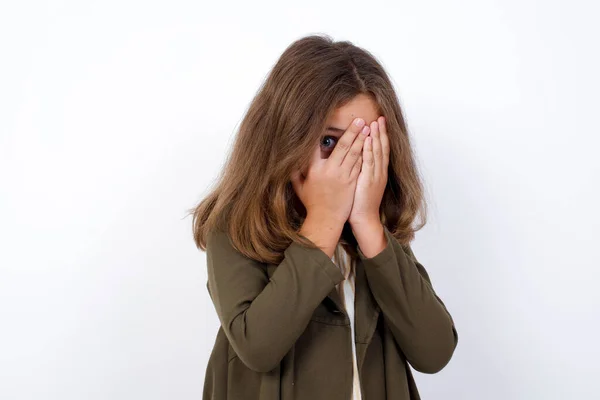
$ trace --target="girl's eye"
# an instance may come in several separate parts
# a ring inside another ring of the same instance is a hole
[[[325,148],[326,151],[332,151],[335,146],[335,143],[337,143],[337,138],[333,136],[328,135],[323,137],[321,141],[321,146]]]

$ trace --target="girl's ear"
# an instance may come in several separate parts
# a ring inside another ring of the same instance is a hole
[[[294,189],[297,194],[302,184],[303,183],[305,178],[299,170],[295,170],[290,176],[290,180]]]
[[[306,177],[308,168],[306,167],[299,166],[293,171],[295,172],[291,175],[293,176],[297,176],[299,178],[303,181]]]
[[[292,173],[290,178],[293,190],[295,192],[296,196],[300,201],[303,205],[304,204],[302,200],[302,190],[305,178],[301,174],[300,170],[296,170]]]

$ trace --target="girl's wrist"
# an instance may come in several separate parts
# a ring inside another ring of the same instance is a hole
[[[350,224],[353,230],[357,228],[365,229],[372,227],[376,227],[382,224],[380,216],[376,215],[369,216],[365,216],[348,221]]]
[[[300,229],[299,233],[313,242],[318,247],[326,253],[331,259],[343,230],[343,223],[338,222],[337,220],[319,217],[313,214],[309,214],[305,219]]]

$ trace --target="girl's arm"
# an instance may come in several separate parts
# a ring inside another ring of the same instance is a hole
[[[324,251],[319,248],[312,249],[294,242],[284,251],[284,258],[269,280],[262,264],[245,256],[233,248],[228,236],[223,231],[215,231],[208,234],[206,247],[207,259],[209,292],[224,331],[235,352],[243,363],[255,371],[266,372],[276,367],[305,329],[315,309],[335,286],[344,279],[343,274]]]
[[[441,370],[450,360],[458,342],[458,337],[453,320],[445,305],[435,292],[425,268],[417,260],[409,245],[402,246],[384,225],[386,244],[385,250],[370,258],[366,257],[359,245],[358,250],[359,256],[365,265],[365,272],[374,296],[397,343],[414,369],[424,373],[435,373]]]

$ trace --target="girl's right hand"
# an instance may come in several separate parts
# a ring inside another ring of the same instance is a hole
[[[340,138],[329,157],[325,159],[318,157],[312,160],[305,177],[300,171],[296,171],[291,178],[293,188],[307,210],[307,216],[313,216],[317,218],[337,222],[343,225],[347,220],[351,211],[357,180],[362,164],[362,151],[364,142],[369,133],[369,128],[362,118],[356,118]]]

